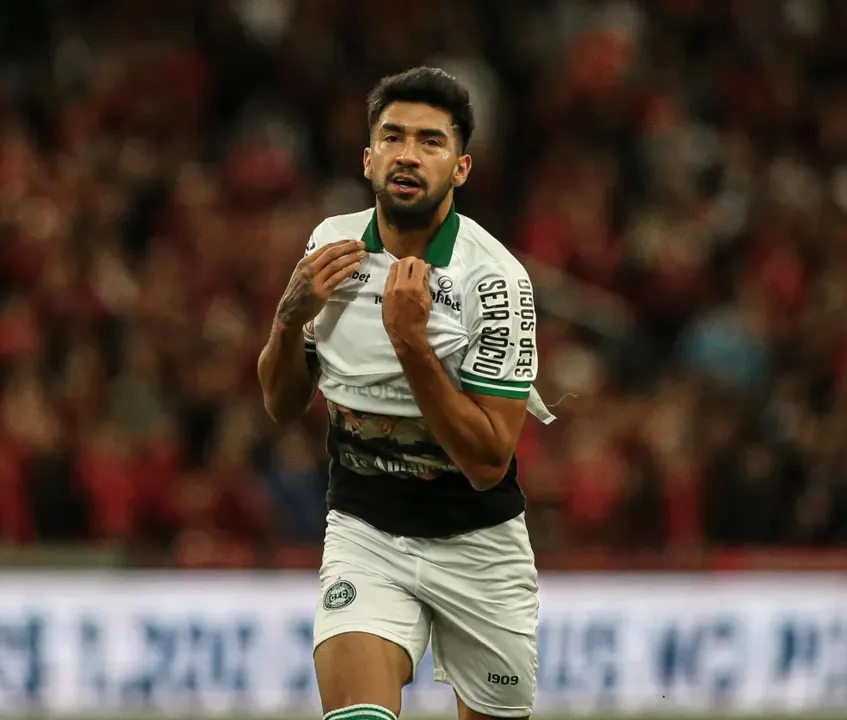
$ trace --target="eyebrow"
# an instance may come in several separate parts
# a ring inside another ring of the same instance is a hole
[[[422,128],[416,131],[417,136],[448,139],[448,134],[443,130],[436,128]],[[399,133],[401,134],[406,132],[405,126],[393,123],[384,123],[381,128],[383,131]]]

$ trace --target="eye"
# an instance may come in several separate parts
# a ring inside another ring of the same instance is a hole
[[[425,140],[424,144],[429,146],[432,147],[441,147],[441,142],[438,140],[434,138],[430,138],[426,140]]]
[[[396,135],[392,134],[391,134],[384,136],[384,141],[390,143],[399,141],[399,139]]]

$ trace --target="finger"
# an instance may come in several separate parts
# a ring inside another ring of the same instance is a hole
[[[395,262],[390,266],[388,274],[386,281],[385,290],[386,293],[394,289],[395,285],[396,285],[399,272],[400,262]]]
[[[413,286],[420,286],[425,283],[426,273],[426,264],[421,260],[416,259],[412,264],[410,272],[410,279]]]
[[[326,290],[330,291],[334,290],[337,286],[355,272],[360,267],[361,263],[359,262],[355,262],[350,265],[345,266],[339,269],[332,274],[322,283],[322,287]]]
[[[413,257],[402,258],[399,264],[397,283],[398,288],[403,287],[409,287],[414,284],[412,277],[415,265],[419,260]]]
[[[308,256],[303,259],[312,262],[330,250],[337,247],[347,245],[355,241],[348,239],[342,239],[344,240],[335,241],[322,246]]]
[[[329,278],[339,271],[349,268],[354,264],[359,265],[366,254],[364,251],[360,250],[352,254],[346,253],[335,259],[328,262],[321,268],[313,268],[315,282],[321,285],[327,282]],[[355,270],[350,270],[351,274]]]
[[[319,271],[335,260],[344,256],[363,251],[365,246],[361,241],[348,240],[335,243],[325,246],[305,260],[317,273]]]
[[[355,253],[364,251],[364,243],[353,240],[342,241],[326,246],[326,251],[318,255],[314,255],[310,258],[312,267],[318,272],[324,267],[336,259]]]
[[[411,271],[416,258],[412,257],[406,257],[401,259],[397,262],[398,268],[398,280],[402,282],[410,277]]]

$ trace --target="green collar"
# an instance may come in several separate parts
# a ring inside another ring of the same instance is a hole
[[[459,228],[460,221],[454,206],[451,206],[449,213],[429,244],[425,256],[425,261],[431,265],[438,267],[446,267],[450,263]],[[383,252],[383,245],[379,233],[376,209],[361,239],[365,243],[367,252]]]

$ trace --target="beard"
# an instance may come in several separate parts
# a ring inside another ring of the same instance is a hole
[[[376,198],[388,223],[401,231],[423,230],[430,227],[438,209],[451,190],[453,184],[448,180],[441,186],[430,191],[427,185],[422,185],[420,194],[413,199],[405,200],[392,194],[388,187],[388,178],[383,182],[372,181],[372,185]]]

